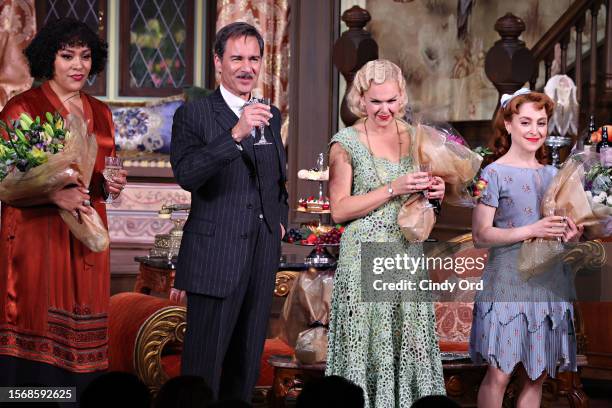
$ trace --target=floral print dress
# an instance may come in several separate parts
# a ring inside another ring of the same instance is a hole
[[[573,324],[573,308],[566,295],[572,280],[571,272],[560,263],[534,281],[523,281],[517,269],[517,259],[522,242],[491,248],[483,276],[484,290],[477,294],[474,306],[470,346],[471,358],[478,363],[485,361],[510,375],[517,363],[522,363],[530,379],[535,380],[545,371],[552,377],[556,376],[557,368],[561,371],[576,371],[576,340]],[[519,168],[493,162],[482,171],[483,177],[488,183],[479,202],[496,208],[493,225],[498,228],[513,228],[532,224],[540,219],[540,202],[544,192],[556,172],[554,166],[545,166],[539,169]]]

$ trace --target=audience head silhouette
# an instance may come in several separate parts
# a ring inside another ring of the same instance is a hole
[[[151,403],[151,399],[149,391],[145,384],[136,376],[133,374],[122,372],[110,372],[102,375],[91,382],[83,392],[80,403],[80,408],[106,408],[116,406],[128,406],[132,408],[149,408]]]
[[[154,401],[153,408],[191,408],[207,406],[213,401],[213,392],[201,376],[184,375],[172,378],[163,385]]]
[[[207,406],[207,408],[250,408],[253,406],[248,403],[241,400],[221,400]]]
[[[460,408],[460,405],[451,399],[445,396],[441,395],[429,395],[431,396],[426,396],[419,399],[412,404],[411,408]]]
[[[365,404],[363,389],[345,378],[338,376],[329,376],[308,382],[298,397],[296,407],[299,408],[333,408],[337,407],[354,408],[362,408]]]

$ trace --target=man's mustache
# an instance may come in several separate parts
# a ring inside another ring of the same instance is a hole
[[[237,76],[240,79],[252,79],[255,77],[252,74],[248,73],[242,73]]]

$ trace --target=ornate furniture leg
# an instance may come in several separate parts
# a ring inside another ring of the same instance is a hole
[[[558,374],[559,392],[560,396],[567,398],[570,408],[586,408],[590,406],[588,397],[586,395],[582,387],[580,376],[578,372],[563,372]]]

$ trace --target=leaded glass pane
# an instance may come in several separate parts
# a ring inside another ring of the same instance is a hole
[[[188,5],[186,0],[130,0],[130,37],[129,60],[129,74],[130,88],[180,88],[186,84],[187,48],[187,21]]]

